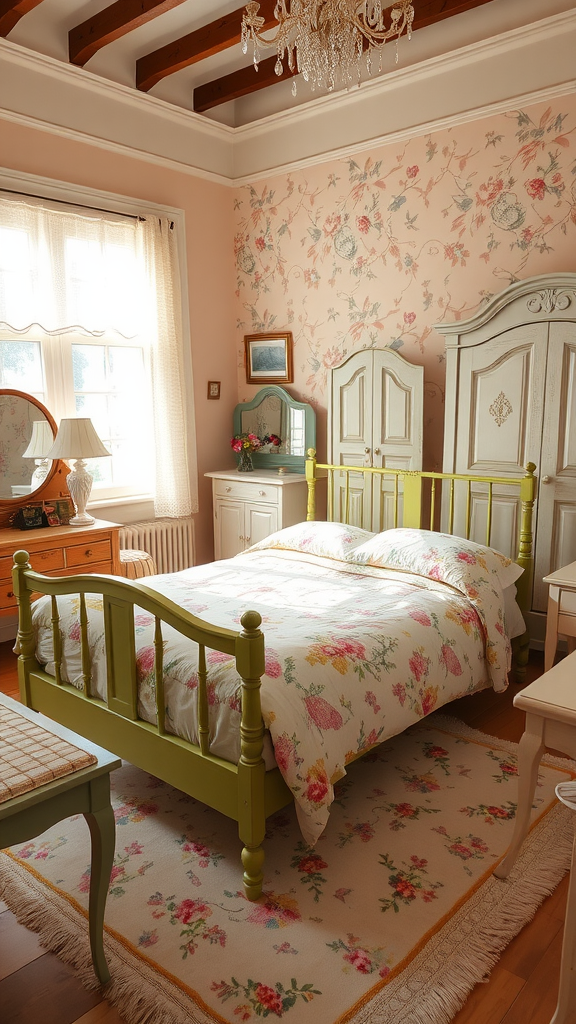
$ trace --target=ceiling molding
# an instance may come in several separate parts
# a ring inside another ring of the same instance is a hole
[[[322,153],[316,156],[294,161],[249,175],[237,176],[232,180],[236,186],[243,186],[278,175],[283,175],[326,163],[331,161],[350,158],[357,154],[390,145],[407,142],[411,139],[439,131],[448,130],[473,121],[508,112],[516,107],[548,102],[567,95],[576,95],[576,79],[561,84],[488,104],[456,114],[423,123],[407,129],[388,133],[371,139],[361,144],[353,144]]]

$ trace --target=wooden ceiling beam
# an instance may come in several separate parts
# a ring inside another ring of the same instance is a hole
[[[148,91],[156,84],[165,77],[239,43],[241,34],[241,25],[244,6],[164,46],[141,57],[136,63],[136,87],[142,91]],[[276,0],[260,0],[260,14],[265,20],[265,30],[277,24],[273,14]]]
[[[0,0],[0,37],[6,37],[24,15],[28,13],[40,4],[44,0]]]
[[[293,77],[297,72],[292,72],[285,68],[280,77],[274,72],[277,59],[276,55],[260,62],[256,73],[253,64],[238,71],[194,89],[193,100],[193,108],[195,112],[202,113],[211,108],[220,104],[270,86]],[[257,85],[253,84],[256,77]]]
[[[284,71],[281,76],[276,76],[274,70],[276,56],[260,62],[257,73],[252,66],[245,68],[199,87],[194,90],[194,111],[202,112],[233,99],[255,92],[292,77],[292,73]],[[414,30],[428,26],[452,16],[483,5],[491,0],[414,0],[415,14],[413,25]]]
[[[72,28],[69,33],[69,62],[82,67],[99,49],[172,9],[180,5],[185,0],[118,0],[82,23]]]

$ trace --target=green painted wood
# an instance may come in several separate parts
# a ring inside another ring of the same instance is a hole
[[[104,595],[105,646],[107,666],[107,683],[108,705],[111,710],[133,721],[137,721],[137,679],[133,606],[108,595]]]

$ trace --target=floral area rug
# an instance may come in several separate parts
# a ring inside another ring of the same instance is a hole
[[[235,823],[128,764],[112,775],[117,829],[116,854],[107,906],[105,948],[113,976],[104,993],[130,1024],[198,1024],[282,1019],[299,1024],[403,1024],[449,1022],[475,983],[487,974],[503,950],[570,866],[572,815],[554,799],[554,785],[573,776],[571,762],[550,758],[543,761],[535,800],[534,825],[509,880],[496,880],[491,873],[506,851],[512,832],[516,798],[516,746],[475,732],[450,719],[434,715],[356,762],[339,784],[328,827],[313,850],[304,844],[291,807],[268,820],[264,893],[258,903],[248,903],[242,892],[239,842]],[[0,856],[0,893],[19,920],[40,933],[42,941],[75,967],[86,984],[94,984],[86,931],[89,872],[89,833],[82,815],[58,824],[43,835]]]

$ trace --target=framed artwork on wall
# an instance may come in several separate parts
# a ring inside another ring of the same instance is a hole
[[[220,381],[208,381],[207,396],[208,400],[218,400],[220,397],[220,393],[221,385]]]
[[[244,336],[245,346],[246,380],[247,384],[280,384],[293,382],[293,340],[291,332],[273,332]]]

